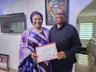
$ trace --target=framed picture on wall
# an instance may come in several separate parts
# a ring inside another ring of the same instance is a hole
[[[55,24],[54,21],[54,15],[55,11],[57,8],[61,8],[64,9],[67,15],[67,22],[68,20],[68,15],[69,11],[67,10],[69,10],[68,6],[69,4],[69,0],[45,0],[45,12],[46,16],[45,14],[46,18],[46,23],[47,25],[51,25]]]
[[[8,70],[9,68],[9,55],[4,54],[0,54],[0,69],[4,70]]]

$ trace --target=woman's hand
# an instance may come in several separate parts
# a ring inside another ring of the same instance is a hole
[[[60,60],[64,58],[66,58],[66,54],[62,51],[61,51],[57,53],[57,59]]]
[[[36,53],[32,52],[31,53],[31,57],[33,60],[37,60],[37,56]]]

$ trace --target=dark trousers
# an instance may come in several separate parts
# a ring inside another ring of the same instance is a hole
[[[72,72],[73,64],[72,62],[64,60],[59,60],[61,61],[58,60],[54,61],[53,59],[52,64],[53,72]]]

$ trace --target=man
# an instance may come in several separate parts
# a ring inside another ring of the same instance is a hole
[[[57,57],[57,59],[53,60],[52,61],[53,72],[72,72],[73,63],[77,62],[76,61],[75,54],[80,51],[81,47],[81,43],[76,29],[71,25],[67,23],[66,22],[66,15],[64,11],[65,10],[63,10],[59,8],[58,8],[55,13],[54,18],[55,18],[55,22],[56,24],[51,28],[49,36],[49,41],[52,42],[56,42],[58,52]]]

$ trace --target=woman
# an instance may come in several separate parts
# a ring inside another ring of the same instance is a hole
[[[43,17],[42,14],[36,11],[35,11],[31,14],[30,18],[31,22],[33,26],[33,27],[30,28],[24,31],[22,35],[20,47],[20,59],[19,72],[51,72],[51,68],[49,62],[50,61],[40,62],[42,63],[37,63],[36,61],[37,55],[36,57],[35,49],[37,46],[41,46],[47,44],[48,42],[48,36],[49,32],[48,29],[47,29],[43,27],[41,27],[43,21]]]

